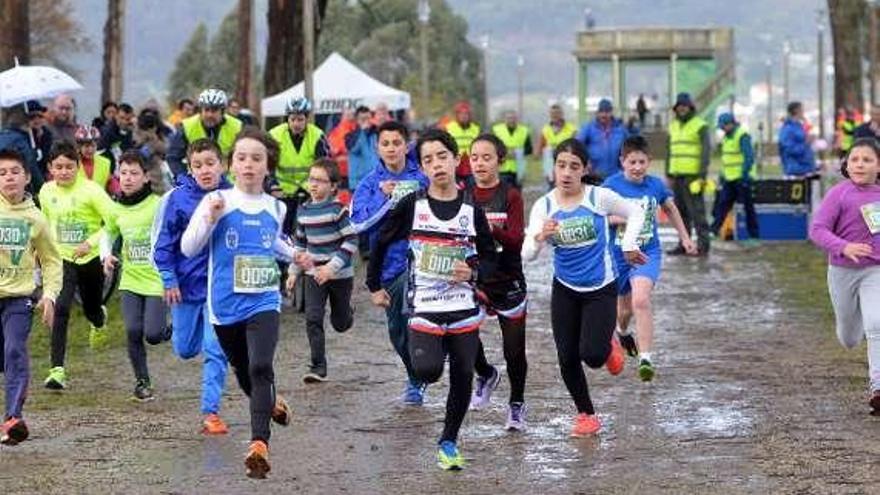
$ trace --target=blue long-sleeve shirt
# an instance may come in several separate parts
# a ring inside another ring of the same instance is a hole
[[[807,139],[807,135],[801,123],[795,119],[787,118],[784,122],[779,133],[779,153],[782,164],[784,175],[793,176],[800,176],[810,174],[816,170],[816,165],[814,153]]]

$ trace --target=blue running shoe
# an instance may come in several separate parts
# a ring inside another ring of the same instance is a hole
[[[463,457],[458,450],[455,442],[446,440],[446,441],[441,442],[437,453],[437,460],[439,468],[446,470],[461,470],[464,466],[465,462]]]
[[[424,401],[424,397],[427,384],[410,381],[408,381],[403,396],[403,403],[407,405],[416,406],[422,406]]]

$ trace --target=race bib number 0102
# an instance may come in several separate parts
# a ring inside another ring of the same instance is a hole
[[[427,276],[451,280],[453,276],[453,269],[455,261],[465,261],[466,257],[465,248],[460,246],[441,246],[429,245],[423,245],[418,267],[419,271]]]
[[[277,263],[273,257],[265,256],[248,256],[240,255],[234,257],[234,292],[239,293],[254,293],[267,292],[279,289],[280,276]]]

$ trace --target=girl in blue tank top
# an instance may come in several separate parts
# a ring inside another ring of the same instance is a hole
[[[582,143],[575,139],[569,139],[559,144],[554,153],[555,188],[535,202],[531,210],[523,248],[523,259],[534,260],[544,245],[549,243],[553,252],[554,277],[551,298],[551,321],[562,377],[578,409],[571,436],[581,437],[597,434],[601,427],[590,397],[581,361],[594,369],[606,364],[611,374],[616,375],[623,371],[624,359],[618,342],[613,337],[616,320],[616,274],[611,250],[612,240],[608,216],[612,215],[626,218],[628,224],[621,244],[627,261],[636,264],[644,263],[648,259],[638,248],[637,237],[644,218],[644,210],[634,206],[613,191],[595,186],[597,180],[592,176],[587,152]]]

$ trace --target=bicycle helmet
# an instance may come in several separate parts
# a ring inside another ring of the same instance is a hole
[[[312,109],[312,105],[308,98],[302,97],[292,97],[287,101],[286,108],[286,115],[297,114],[309,114]]]
[[[97,128],[90,125],[79,125],[74,132],[74,137],[75,141],[79,143],[88,142],[92,142],[97,141],[100,137],[100,132]]]
[[[198,103],[201,108],[226,108],[228,101],[227,95],[223,90],[217,89],[206,89],[199,94]]]

